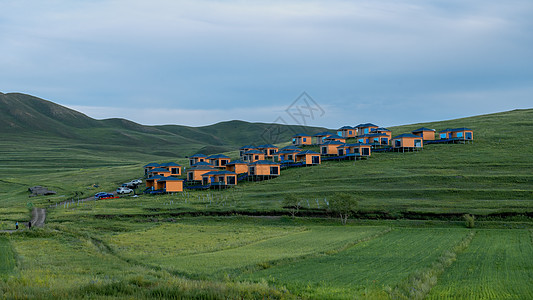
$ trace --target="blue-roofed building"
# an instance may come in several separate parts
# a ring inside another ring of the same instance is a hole
[[[353,127],[349,126],[343,126],[337,130],[337,135],[344,138],[352,138],[356,136],[357,134],[357,129]]]
[[[327,131],[325,132],[321,132],[313,135],[313,138],[315,138],[315,140],[313,144],[318,145],[320,145],[324,143],[326,137],[334,135],[335,134]]]
[[[410,134],[402,134],[392,138],[391,142],[392,148],[407,149],[422,148],[423,146],[423,141],[422,137],[416,135]]]
[[[242,159],[243,160],[249,163],[252,162],[258,161],[259,160],[263,160],[265,159],[265,155],[262,151],[254,149],[255,150],[250,150],[244,153]]]
[[[440,131],[439,130],[439,135],[440,139],[448,139],[455,140],[472,141],[473,139],[473,130],[468,128],[458,128],[448,129],[450,128]]]
[[[202,154],[198,153],[199,154],[195,154],[189,157],[189,165],[192,166],[197,163],[207,161],[207,155]]]
[[[225,168],[225,165],[231,161],[230,157],[227,156],[222,154],[215,154],[217,155],[212,155],[207,157],[206,159],[214,166],[218,168]]]
[[[277,146],[270,144],[266,144],[264,145],[260,145],[256,147],[258,151],[263,151],[265,155],[265,158],[273,158],[278,150],[279,149]]]
[[[359,136],[371,133],[372,130],[380,127],[376,125],[371,123],[363,123],[356,126],[355,127],[357,130],[357,136]]]
[[[306,165],[316,165],[321,164],[321,160],[320,153],[310,150],[306,150],[300,152],[296,154],[296,162],[300,162],[305,164]]]
[[[335,156],[339,155],[338,148],[340,146],[345,144],[345,143],[337,141],[328,141],[321,145],[321,155],[324,155]]]
[[[255,150],[257,148],[253,145],[246,145],[240,148],[239,149],[239,155],[241,158],[242,159],[244,155],[244,153],[251,150]]]
[[[302,133],[298,134],[297,134],[292,137],[292,144],[296,146],[311,145],[312,143],[312,139],[311,135]]]
[[[224,187],[233,186],[237,185],[237,174],[233,172],[225,170],[220,171],[212,171],[202,174],[202,185],[208,185],[211,187]]]
[[[372,134],[367,134],[361,135],[357,137],[357,141],[358,143],[362,143],[378,145],[388,145],[390,140],[389,136],[385,133],[370,133]]]
[[[435,133],[436,131],[437,130],[424,127],[423,127],[412,131],[412,134],[422,137],[423,140],[435,140]]]

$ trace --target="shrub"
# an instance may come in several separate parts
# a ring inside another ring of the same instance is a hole
[[[465,222],[465,226],[468,228],[474,228],[475,226],[475,215],[465,214],[464,213],[463,218]]]

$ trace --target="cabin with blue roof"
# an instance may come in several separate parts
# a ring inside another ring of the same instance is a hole
[[[195,154],[189,157],[189,165],[192,166],[197,163],[200,162],[205,162],[207,157],[208,156],[203,154],[197,153],[199,154]]]
[[[160,168],[164,168],[170,171],[171,176],[181,176],[182,174],[182,166],[174,162],[168,162],[166,163],[160,164]]]
[[[339,146],[346,144],[345,143],[337,141],[328,141],[321,145],[321,155],[336,156],[340,155],[339,154],[338,149]]]
[[[310,145],[312,144],[312,139],[311,135],[301,133],[301,134],[294,135],[292,138],[292,144],[297,146]]]
[[[148,188],[150,188],[155,189],[156,183],[157,181],[161,179],[165,178],[167,177],[159,175],[155,175],[150,177],[148,177],[145,181],[147,189]]]
[[[169,193],[182,192],[183,190],[183,184],[184,180],[173,177],[165,177],[160,179],[155,182],[155,188],[156,190],[160,190],[165,193]]]
[[[410,134],[402,134],[392,138],[391,144],[394,149],[411,150],[417,149],[423,147],[423,142],[422,137],[416,135]]]
[[[303,151],[302,150],[298,148],[294,147],[296,148],[289,148],[284,150],[280,150],[277,154],[276,156],[276,160],[281,163],[286,163],[295,162],[296,158],[296,154],[297,154]]]
[[[240,148],[239,149],[239,155],[242,160],[243,157],[245,152],[252,150],[256,150],[256,147],[253,145],[246,145]]]
[[[202,185],[208,185],[211,187],[219,187],[219,188],[237,185],[237,174],[233,172],[224,170],[222,171],[212,171],[202,174]]]
[[[321,164],[321,160],[320,153],[310,150],[306,150],[300,152],[295,155],[296,159],[296,162],[301,162],[305,164],[306,165],[317,165]]]
[[[332,141],[336,141],[344,143],[346,142],[346,138],[344,137],[343,137],[336,135],[332,135],[330,136],[329,136],[324,139],[326,141],[324,142]]]
[[[249,164],[249,170],[248,175],[255,179],[267,179],[279,176],[280,174],[280,164],[272,161],[264,160],[260,160]]]
[[[329,136],[335,135],[333,133],[329,132],[325,131],[327,132],[321,132],[313,135],[314,140],[313,144],[316,145],[320,145],[327,141],[324,139]]]
[[[192,181],[201,182],[202,180],[202,175],[208,172],[218,170],[211,166],[194,166],[196,167],[189,168],[187,171],[187,181]]]
[[[215,167],[220,168],[225,168],[225,165],[231,161],[230,157],[227,156],[222,154],[215,154],[217,155],[212,155],[207,157],[206,160],[208,160],[210,164],[211,164]]]
[[[440,139],[460,140],[465,141],[472,141],[473,139],[473,130],[466,128],[462,127],[464,128],[459,128],[447,129],[440,131],[439,130],[439,135]]]
[[[372,131],[373,130],[378,128],[380,127],[376,125],[371,123],[364,123],[356,126],[355,127],[357,130],[357,136],[361,136],[366,134],[370,134]]]
[[[238,174],[248,173],[248,163],[242,160],[236,160],[234,161],[229,162],[231,163],[226,164],[226,170]]]
[[[388,145],[389,143],[389,138],[387,134],[383,133],[372,133],[368,134],[365,134],[357,137],[358,144],[359,143],[371,144],[376,145]]]
[[[347,126],[343,126],[337,130],[337,135],[344,138],[352,138],[356,136],[357,134],[357,130],[355,127]]]
[[[273,158],[278,150],[279,149],[277,146],[270,144],[266,144],[264,145],[260,145],[256,147],[258,151],[263,151],[265,155],[265,158]]]
[[[157,163],[150,163],[148,164],[144,166],[143,165],[145,177],[147,177],[149,173],[152,169],[159,168],[160,165]]]
[[[373,147],[369,144],[361,143],[348,143],[350,144],[345,144],[338,147],[339,156],[370,156],[371,154],[371,147]]]
[[[431,140],[435,140],[435,133],[436,131],[437,130],[424,127],[423,127],[412,131],[412,134],[422,137],[422,138],[424,141]]]
[[[385,134],[388,138],[389,142],[392,137],[392,133],[391,130],[388,129],[383,127],[379,127],[379,128],[372,129],[370,133],[372,134],[373,133]]]
[[[169,170],[164,168],[158,167],[160,168],[155,168],[149,171],[148,173],[148,177],[151,177],[157,175],[166,176],[170,176],[171,174]]]
[[[265,158],[265,153],[259,150],[255,149],[254,150],[250,150],[244,153],[242,159],[243,160],[249,163],[252,162],[253,162],[260,160],[264,160]]]

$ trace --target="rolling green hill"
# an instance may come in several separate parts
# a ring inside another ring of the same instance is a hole
[[[30,144],[34,147],[41,145],[61,145],[69,149],[98,151],[102,154],[113,152],[135,153],[166,157],[183,157],[199,152],[207,154],[230,151],[242,145],[251,143],[262,144],[269,142],[263,138],[263,134],[274,125],[263,123],[251,123],[240,121],[230,121],[202,127],[191,127],[175,125],[155,126],[146,126],[122,119],[95,120],[81,113],[42,99],[24,94],[14,93],[6,94],[0,93],[0,132],[3,142],[0,147],[5,149],[6,145],[11,143],[20,144]],[[282,141],[287,141],[294,133],[303,131],[313,133],[325,130],[325,128],[276,125],[282,128],[277,137]],[[24,152],[24,147],[18,149]]]

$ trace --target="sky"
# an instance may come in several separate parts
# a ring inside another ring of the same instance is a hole
[[[384,126],[443,120],[533,106],[533,0],[490,1],[474,0],[314,1],[154,0],[146,1],[124,0],[54,0],[48,1],[0,0],[0,92],[19,92],[33,95],[77,110],[97,119],[121,117],[146,125],[173,124],[199,126],[236,119],[254,122],[274,122],[335,128],[369,122]]]

